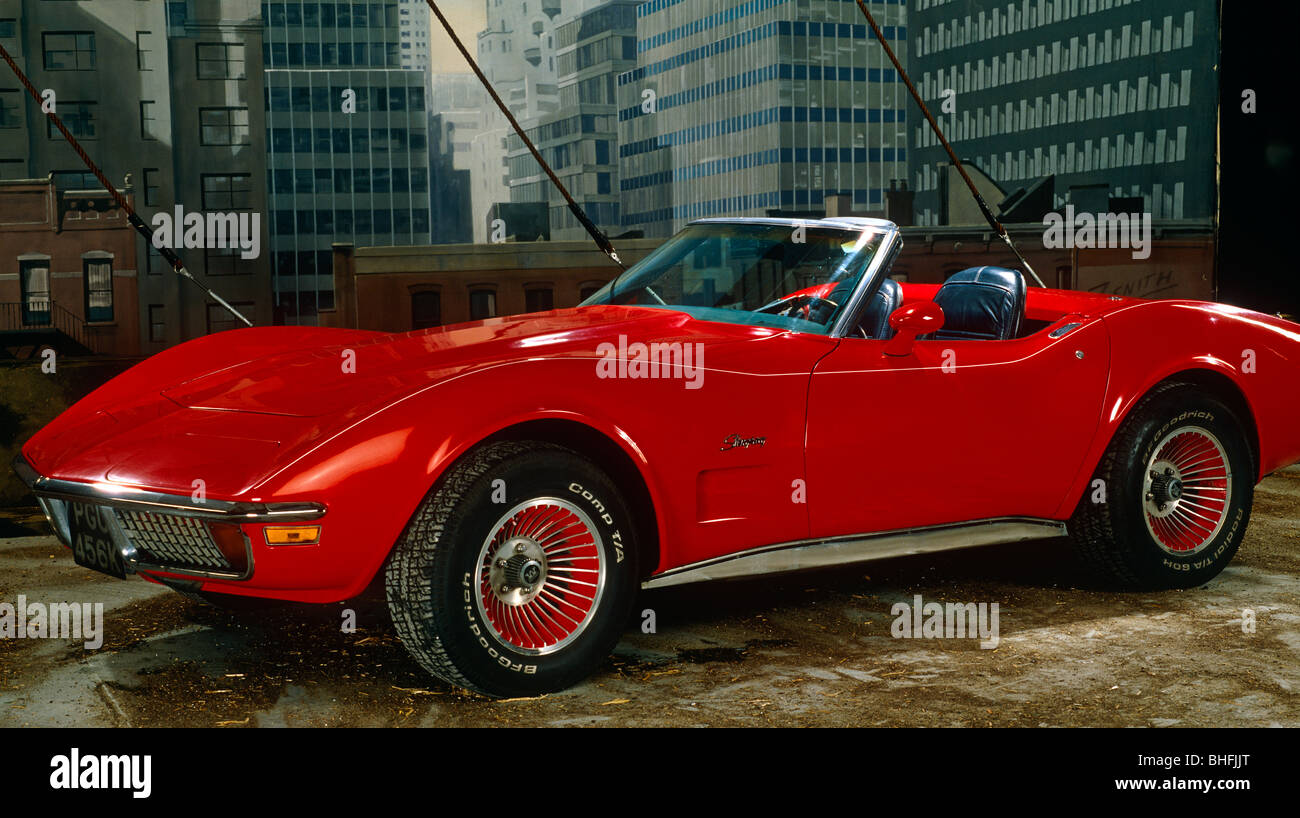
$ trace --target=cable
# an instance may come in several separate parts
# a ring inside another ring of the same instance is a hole
[[[129,223],[153,246],[153,234],[150,228],[139,216],[116,187],[110,183],[104,174],[69,131],[54,111],[44,112],[80,158],[114,200],[117,206],[126,213]],[[185,267],[178,255],[169,247],[155,247],[175,272],[194,283],[216,302],[249,327],[253,326],[252,322],[221,297],[197,280]],[[40,94],[6,49],[0,43],[0,54],[39,107],[45,103]]]
[[[1007,230],[993,214],[942,131],[892,49],[863,0],[855,0],[877,38],[941,143],[969,188],[979,208],[986,219],[1017,257],[1035,282],[1041,287],[1046,286],[1013,242]]]
[[[627,270],[626,265],[622,262],[609,239],[587,216],[546,162],[524,130],[498,95],[473,58],[466,49],[448,21],[434,0],[425,0],[473,71],[531,153],[565,199],[570,210],[603,252],[621,268]]]

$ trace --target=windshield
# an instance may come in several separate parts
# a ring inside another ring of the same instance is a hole
[[[839,316],[886,235],[869,227],[867,231],[798,225],[750,223],[697,223],[689,226],[585,301],[583,305],[610,304],[666,308],[687,312],[696,318],[826,334]]]

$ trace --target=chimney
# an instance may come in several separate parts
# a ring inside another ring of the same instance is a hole
[[[907,180],[891,180],[889,189],[885,195],[885,204],[886,218],[899,226],[911,226],[914,222],[914,193],[908,189]]]

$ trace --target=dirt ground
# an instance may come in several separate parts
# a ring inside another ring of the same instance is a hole
[[[70,554],[48,536],[0,539],[0,602],[103,601],[106,639],[98,651],[69,640],[0,639],[0,726],[464,726],[497,725],[703,726],[770,725],[906,726],[1300,726],[1300,467],[1269,477],[1258,489],[1245,546],[1229,569],[1206,587],[1184,592],[1125,594],[1081,584],[1065,542],[1053,540],[891,560],[838,571],[642,592],[637,611],[654,610],[655,633],[643,633],[641,617],[631,622],[614,654],[591,680],[567,691],[527,700],[493,701],[431,680],[403,651],[380,600],[228,613],[136,579],[124,583],[74,566]],[[892,605],[920,595],[925,602],[998,603],[1000,645],[982,650],[977,639],[894,638]],[[356,612],[356,632],[340,629],[345,608]]]

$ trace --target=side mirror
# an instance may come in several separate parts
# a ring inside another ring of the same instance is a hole
[[[903,357],[911,354],[915,340],[920,335],[931,333],[941,329],[944,323],[944,314],[940,306],[930,300],[905,306],[890,314],[889,324],[895,331],[894,337],[887,342],[882,353],[888,356]]]

